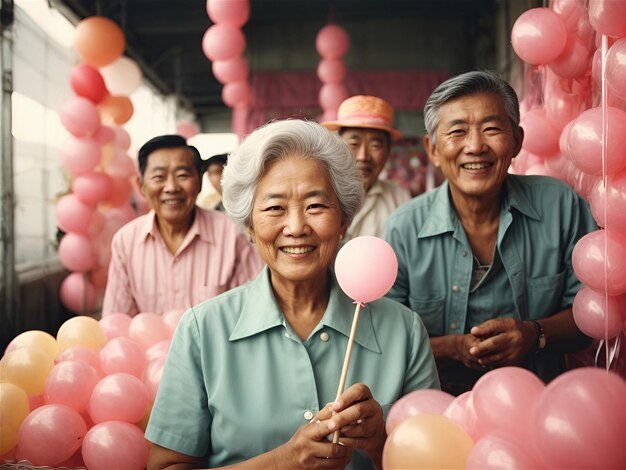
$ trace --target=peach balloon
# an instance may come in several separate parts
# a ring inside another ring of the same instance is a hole
[[[46,351],[42,349],[34,347],[22,347],[11,351],[4,355],[0,361],[0,381],[11,383],[19,387],[30,396],[43,394],[45,381],[48,374],[54,366],[54,361]]]
[[[395,427],[410,416],[414,416],[421,413],[442,414],[451,403],[455,397],[447,393],[440,390],[430,389],[416,390],[405,395],[395,402],[388,413],[386,421],[386,428],[387,434],[391,434]]]
[[[103,99],[98,106],[103,122],[112,125],[122,125],[129,121],[134,112],[134,108],[132,102],[128,96],[122,96],[109,95]]]
[[[80,346],[96,351],[99,351],[107,341],[106,336],[100,325],[96,319],[88,316],[76,316],[67,320],[62,324],[57,333],[57,341],[61,352],[71,347]]]
[[[66,269],[77,272],[84,272],[92,270],[96,267],[97,260],[91,240],[86,236],[71,232],[64,235],[59,244],[58,251],[59,260]]]
[[[159,315],[151,312],[141,312],[132,318],[129,328],[129,337],[136,341],[146,350],[160,341],[165,340],[170,338],[170,334],[168,329]]]
[[[47,352],[53,360],[57,357],[59,350],[56,340],[52,335],[44,331],[38,330],[30,330],[25,332],[21,333],[11,340],[6,349],[5,352],[6,353],[12,350],[24,347],[33,347],[41,349]]]
[[[124,34],[120,27],[114,22],[108,18],[101,16],[92,16],[84,19],[79,22],[74,32],[74,48],[83,62],[98,68],[110,64],[120,57],[126,47],[126,42]]]
[[[75,313],[80,314],[92,310],[96,304],[96,292],[94,287],[89,281],[84,273],[72,272],[64,279],[60,286],[59,295],[61,302],[70,310]],[[80,345],[83,343],[79,342],[76,344],[66,344],[61,350],[73,345]],[[57,341],[59,341],[58,333],[57,335]]]

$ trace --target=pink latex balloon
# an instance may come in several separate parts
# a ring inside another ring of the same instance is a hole
[[[61,164],[68,173],[74,176],[84,174],[93,171],[100,162],[101,158],[101,144],[97,141],[88,137],[71,137],[68,141],[64,143],[59,152]]]
[[[166,339],[168,340],[162,340],[156,343],[152,346],[146,350],[145,355],[146,362],[149,363],[154,360],[161,357],[165,357],[167,354],[172,340]]]
[[[77,137],[89,136],[95,133],[100,128],[100,116],[94,103],[86,98],[80,97],[74,97],[63,104],[59,111],[61,122],[64,128]]]
[[[600,33],[615,38],[619,38],[626,35],[626,21],[623,20],[626,16],[626,2],[618,0],[589,0],[588,9],[589,20],[594,29]]]
[[[392,286],[396,279],[398,267],[397,257],[389,244],[380,238],[369,236],[363,236],[351,239],[338,252],[335,263],[335,271],[338,282],[344,292],[351,298],[359,302],[369,302],[384,296]]]
[[[138,170],[136,162],[130,158],[126,152],[122,150],[117,150],[109,161],[108,160],[104,166],[104,171],[112,178],[127,179],[138,175]]]
[[[591,62],[593,55],[591,51],[576,35],[570,36],[562,53],[553,61],[548,64],[551,71],[563,78],[574,78],[579,77],[585,73],[591,66]]]
[[[568,141],[570,129],[573,124],[574,120],[572,120],[564,126],[561,132],[559,139],[559,151],[561,155],[571,161],[571,157],[568,145]]]
[[[102,125],[96,132],[93,137],[99,144],[104,145],[108,143],[113,141],[115,137],[115,133],[111,127],[106,125]]]
[[[249,20],[250,10],[249,0],[206,0],[206,8],[209,18],[215,23],[228,24],[238,28],[242,26]]]
[[[86,466],[91,470],[108,470],[112,469],[125,470],[143,470],[147,465],[148,460],[149,448],[141,430],[133,424],[119,421],[109,421],[92,426],[85,436],[82,447],[82,453]]]
[[[131,143],[131,139],[129,134],[126,130],[121,127],[117,126],[113,126],[112,128],[115,134],[114,142],[116,147],[121,150],[129,150]]]
[[[100,364],[99,356],[97,352],[89,348],[78,346],[74,346],[66,349],[57,356],[56,361],[58,363],[65,361],[74,361],[81,362],[90,366],[97,372],[100,378],[104,375],[101,369]]]
[[[83,272],[89,271],[95,268],[97,260],[94,251],[91,241],[88,237],[77,233],[70,232],[64,235],[59,244],[58,251],[59,260],[64,267],[70,271]]]
[[[221,60],[227,60],[241,55],[245,49],[246,43],[245,37],[242,31],[234,26],[226,24],[214,24],[207,29],[203,36],[202,43],[202,49],[207,58],[212,61]]]
[[[31,395],[28,397],[29,403],[29,408],[31,412],[45,405],[45,398],[43,394],[43,393],[39,395]]]
[[[49,374],[46,380],[44,392],[45,402],[49,404],[55,403],[65,405],[75,410],[79,413],[85,412],[94,387],[100,381],[100,376],[94,368],[86,363],[72,360],[67,360],[57,363]]]
[[[443,391],[434,389],[420,389],[409,393],[395,402],[389,411],[386,422],[386,432],[389,435],[397,425],[407,418],[421,413],[442,414],[453,401],[455,397]]]
[[[543,162],[541,163],[532,165],[527,168],[525,173],[523,174],[529,175],[533,175],[552,176],[549,172],[545,166]]]
[[[560,16],[568,32],[576,33],[579,26],[579,22],[582,16],[586,15],[584,8],[578,0],[554,0],[551,5],[553,10]]]
[[[87,431],[86,424],[78,412],[67,406],[60,404],[50,404],[38,408],[30,413],[21,424],[18,436],[18,450],[22,457],[35,465],[55,466],[71,457],[80,446]]]
[[[93,390],[88,407],[89,415],[95,424],[113,420],[124,421],[130,423],[134,423],[140,420],[145,414],[149,405],[149,394],[145,384],[135,376],[124,373],[117,373],[103,377]]]
[[[70,73],[70,84],[75,93],[80,96],[88,99],[95,104],[99,103],[106,95],[107,91],[103,77],[97,69],[87,64],[79,64],[74,67]]]
[[[472,392],[471,391],[467,391],[456,397],[447,407],[442,414],[446,417],[452,420],[458,424],[462,427],[467,431],[465,423],[465,411],[466,403],[470,396]]]
[[[341,27],[335,24],[329,24],[321,28],[316,37],[316,50],[322,58],[329,59],[337,59],[343,57],[348,51],[350,43],[350,39],[348,33]]]
[[[577,94],[567,90],[561,80],[555,78],[545,84],[544,97],[546,116],[556,129],[561,129],[576,118],[586,107],[586,96]]]
[[[551,156],[558,152],[558,145],[560,133],[553,125],[547,117],[544,109],[540,108],[529,110],[522,118],[520,124],[524,131],[523,148],[530,153],[539,156]]]
[[[542,460],[548,468],[574,468],[597,469],[622,468],[626,466],[624,447],[624,431],[626,427],[626,382],[615,374],[593,368],[578,368],[564,373],[547,385],[538,402],[535,411],[532,438]]]
[[[249,71],[248,61],[243,56],[238,56],[233,58],[225,60],[221,60],[212,62],[212,70],[213,74],[218,81],[223,84],[247,80]]]
[[[476,429],[479,435],[483,436],[491,432],[501,431],[507,435],[516,438],[521,442],[526,442],[531,431],[530,410],[534,409],[536,403],[544,388],[544,384],[538,377],[528,370],[518,367],[501,367],[488,372],[477,381],[473,388],[473,402],[477,415]]]
[[[319,101],[323,110],[334,110],[338,109],[340,104],[348,97],[348,93],[344,85],[340,83],[325,83],[321,88],[319,94]]]
[[[149,390],[150,398],[153,402],[155,400],[158,389],[160,382],[164,369],[166,361],[166,356],[162,356],[157,358],[150,361],[147,367],[144,382]]]
[[[626,38],[622,37],[611,46],[606,57],[606,77],[607,85],[612,92],[618,97],[626,101]]]
[[[567,172],[568,168],[571,163],[570,161],[561,155],[558,155],[552,158],[546,158],[544,161],[545,168],[548,170],[549,175],[555,177],[564,181],[566,181]]]
[[[545,64],[553,61],[560,55],[565,47],[567,39],[567,31],[562,18],[550,8],[533,8],[522,13],[514,23],[511,34],[512,46],[519,57],[526,62],[535,65]]]
[[[572,305],[574,319],[579,329],[588,336],[598,339],[610,339],[619,335],[622,331],[623,325],[626,318],[626,294],[615,296],[608,296],[603,293],[595,291],[587,287],[583,287],[577,294]]]
[[[128,178],[112,177],[112,187],[111,196],[102,203],[109,205],[113,207],[120,207],[128,203],[133,189],[131,184]]]
[[[614,233],[619,233],[626,234],[626,170],[613,175],[608,176],[606,183],[600,178],[594,186],[591,192],[590,199],[590,207],[595,220],[598,225]]]
[[[101,318],[99,322],[108,339],[121,336],[128,336],[129,329],[131,318],[129,315],[122,313],[112,313]]]
[[[580,196],[588,200],[592,191],[597,182],[600,177],[588,174],[581,171],[573,164],[570,161],[570,166],[568,166],[567,171],[566,180]]]
[[[136,341],[138,343],[146,350],[158,342],[170,338],[170,334],[168,329],[159,315],[151,312],[141,312],[132,318],[129,327],[129,337]]]
[[[587,110],[580,114],[573,123],[568,136],[568,147],[571,160],[581,171],[593,175],[603,175],[602,153],[603,133],[602,108],[596,107]],[[606,169],[606,174],[614,174],[626,168],[626,113],[619,109],[607,106],[607,135],[605,151]]]
[[[572,264],[577,277],[587,286],[599,292],[605,292],[609,295],[618,295],[626,293],[626,255],[626,249],[623,236],[615,235],[604,230],[597,230],[582,237],[575,246],[572,255]]]
[[[95,208],[82,202],[73,194],[67,194],[59,199],[56,205],[56,211],[57,223],[62,230],[66,232],[73,232],[86,235],[88,232],[89,225],[94,212]]]
[[[232,108],[243,105],[248,103],[252,94],[252,90],[250,84],[245,80],[243,81],[228,83],[222,88],[222,99],[226,105]]]
[[[86,204],[95,206],[100,202],[110,197],[113,185],[111,178],[108,174],[96,171],[85,173],[76,177],[72,184],[72,191],[78,199]]]
[[[181,120],[176,123],[176,133],[188,139],[198,134],[199,130],[197,126],[194,122],[186,120]]]
[[[163,314],[162,319],[164,323],[167,327],[170,332],[170,336],[173,336],[175,330],[181,318],[185,311],[186,310],[180,309],[175,309],[166,312]]]
[[[71,273],[62,281],[59,293],[60,299],[66,307],[75,313],[80,314],[84,312],[92,310],[95,306],[96,302],[96,291],[89,281],[85,279],[83,273]]]
[[[531,447],[513,439],[508,435],[500,433],[489,433],[477,441],[468,456],[467,463],[465,468],[469,470],[485,470],[490,469],[513,470],[539,469],[543,467]]]
[[[126,373],[142,379],[146,364],[146,360],[144,352],[141,346],[129,337],[119,336],[108,340],[99,353],[101,368],[106,375],[117,373]]]
[[[322,83],[341,83],[345,79],[347,72],[346,66],[341,59],[322,59],[318,65],[316,72],[318,77]]]

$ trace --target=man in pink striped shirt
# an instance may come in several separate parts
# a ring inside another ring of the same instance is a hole
[[[113,238],[107,284],[102,310],[102,316],[118,312],[133,316],[141,312],[163,313],[169,310],[188,308],[250,280],[259,273],[263,264],[256,251],[235,223],[222,212],[204,210],[194,205],[201,186],[202,174],[206,166],[197,149],[188,145],[183,137],[176,135],[165,135],[151,139],[139,149],[138,159],[141,181],[141,191],[151,209],[149,213],[133,220],[120,229]]]

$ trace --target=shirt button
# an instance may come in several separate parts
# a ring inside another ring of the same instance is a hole
[[[451,330],[452,329],[456,329],[457,328],[457,324],[454,322],[453,321],[450,325]]]
[[[305,420],[310,421],[313,417],[314,415],[312,411],[308,410],[306,412],[305,410],[304,416],[303,414]]]
[[[465,249],[462,253],[462,256],[465,257],[469,254],[468,253]]]
[[[329,339],[329,334],[327,332],[323,332],[320,334],[320,338],[323,342],[327,342]]]
[[[456,284],[452,286],[452,292],[456,293],[460,292],[460,287]]]

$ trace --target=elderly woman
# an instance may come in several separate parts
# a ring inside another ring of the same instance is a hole
[[[340,241],[363,200],[362,183],[349,147],[338,137],[316,123],[294,120],[273,122],[253,132],[230,157],[222,179],[225,211],[244,228],[267,265],[257,279],[186,311],[174,337],[145,437],[152,442],[149,469],[235,466],[242,468],[381,468],[381,456],[386,437],[384,417],[391,404],[406,393],[422,388],[440,388],[437,373],[425,328],[414,312],[391,299],[380,299],[365,305],[356,335],[347,383],[352,385],[335,401],[354,310],[353,302],[339,288],[331,268]],[[333,444],[329,437],[340,428],[340,444]]]

